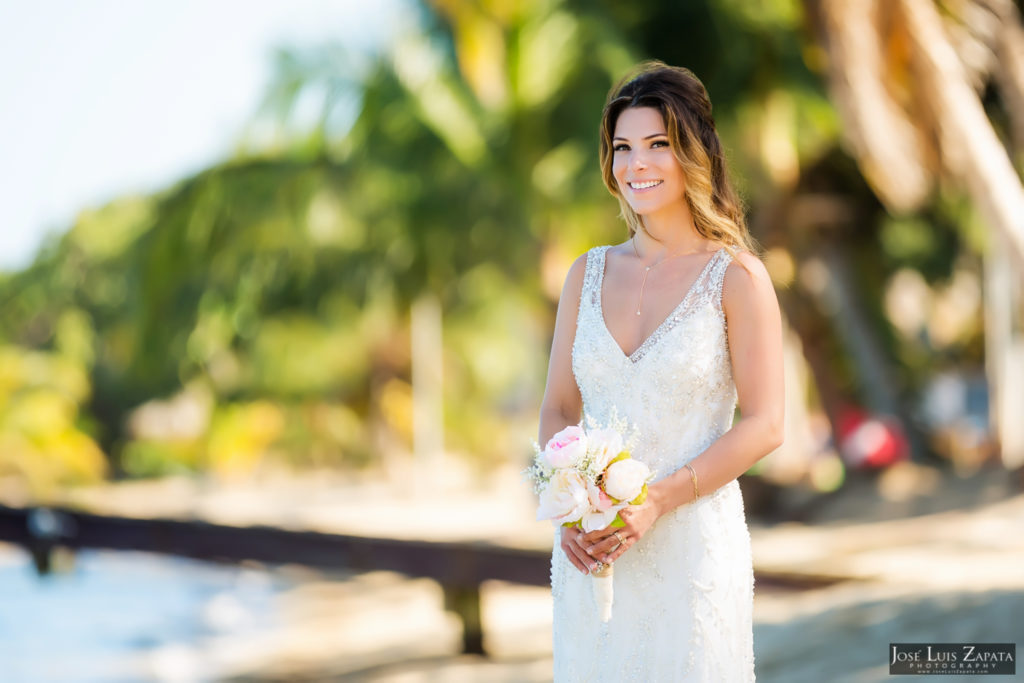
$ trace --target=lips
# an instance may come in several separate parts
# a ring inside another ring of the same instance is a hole
[[[643,181],[629,181],[628,184],[631,190],[635,192],[640,192],[651,189],[660,185],[664,181],[660,180],[647,180]]]

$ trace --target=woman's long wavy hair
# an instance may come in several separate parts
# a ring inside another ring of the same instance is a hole
[[[728,179],[726,161],[713,119],[710,100],[701,81],[688,69],[669,66],[659,61],[648,61],[639,65],[636,72],[611,90],[604,108],[601,123],[600,160],[604,184],[618,200],[631,237],[639,230],[644,230],[643,218],[630,207],[619,187],[613,173],[613,140],[617,119],[626,108],[649,107],[661,111],[671,148],[685,175],[685,195],[698,233],[704,238],[722,245],[735,257],[737,249],[745,249],[756,254],[755,244],[747,228],[742,203]]]

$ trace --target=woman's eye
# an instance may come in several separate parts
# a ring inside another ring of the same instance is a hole
[[[658,140],[652,143],[652,147],[665,146],[669,146],[669,144],[667,140]]]
[[[613,151],[626,151],[629,149],[628,145],[619,143],[621,144],[616,145],[613,147]]]

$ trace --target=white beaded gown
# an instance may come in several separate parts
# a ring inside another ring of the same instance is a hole
[[[556,532],[551,571],[554,606],[554,677],[555,683],[612,681],[741,683],[754,680],[752,633],[753,574],[750,540],[738,483],[734,481],[661,517],[652,528],[615,562],[613,619],[602,624],[593,596],[592,578],[574,568],[561,550]],[[678,306],[637,350],[627,357],[608,331],[602,312],[602,286],[607,245],[588,252],[571,363],[583,400],[584,414],[606,425],[616,413],[638,428],[633,455],[651,467],[657,480],[672,473],[699,454],[731,427],[736,403],[721,297],[725,271],[732,259],[725,249],[715,252]]]

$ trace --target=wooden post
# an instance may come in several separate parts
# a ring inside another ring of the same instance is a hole
[[[480,584],[471,587],[443,584],[445,603],[445,609],[458,615],[463,625],[463,652],[467,654],[485,654],[483,643],[483,629],[480,604]]]
[[[41,576],[49,574],[52,569],[54,548],[62,539],[74,533],[76,528],[74,521],[67,514],[44,507],[31,509],[25,516],[25,529],[28,541],[27,546],[33,560],[37,573]]]

